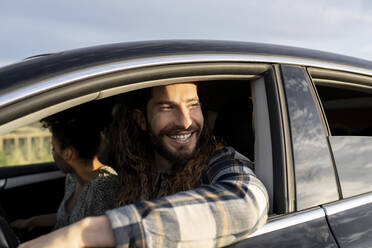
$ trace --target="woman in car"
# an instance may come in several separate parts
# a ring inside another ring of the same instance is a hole
[[[117,195],[120,184],[117,174],[115,170],[99,161],[98,156],[103,140],[103,131],[110,120],[110,112],[105,109],[103,103],[89,103],[53,115],[42,120],[43,125],[49,128],[52,134],[53,157],[60,170],[64,173],[66,173],[65,192],[63,199],[56,213],[41,215],[15,221],[10,225],[15,228],[31,230],[36,227],[54,227],[56,229],[68,225],[88,216],[102,215],[107,210],[113,208]]]

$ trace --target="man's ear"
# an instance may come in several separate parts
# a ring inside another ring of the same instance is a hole
[[[147,130],[146,119],[142,111],[141,111],[137,109],[136,108],[133,112],[133,118],[138,125],[140,126],[143,131]]]

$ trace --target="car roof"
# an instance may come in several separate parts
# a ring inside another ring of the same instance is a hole
[[[292,59],[301,59],[326,62],[371,70],[372,68],[372,62],[348,56],[308,49],[285,46],[247,42],[208,40],[162,40],[158,41],[149,41],[120,43],[96,46],[65,51],[46,55],[34,56],[21,62],[0,68],[0,92],[9,88],[13,88],[21,85],[27,82],[43,79],[45,77],[50,77],[65,73],[82,69],[120,61],[124,61],[155,57],[202,55],[235,55],[262,56],[268,57],[268,61],[275,62],[276,57],[287,58],[289,62]]]

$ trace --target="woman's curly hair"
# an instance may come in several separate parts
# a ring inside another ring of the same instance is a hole
[[[146,116],[146,106],[152,95],[152,88],[148,88],[130,93],[126,93],[124,100],[115,111],[114,120],[112,125],[110,138],[112,146],[112,151],[116,168],[119,168],[121,180],[123,187],[118,200],[118,206],[124,205],[136,202],[140,200],[146,200],[171,194],[178,192],[192,189],[200,185],[200,180],[202,172],[210,156],[214,152],[216,145],[209,131],[205,120],[199,140],[199,145],[197,149],[195,157],[186,163],[186,165],[173,173],[164,177],[162,185],[162,190],[160,195],[155,190],[155,181],[157,176],[157,172],[154,163],[154,149],[147,132],[142,130],[133,118],[133,113],[135,109],[141,110]]]
[[[99,150],[102,140],[102,133],[109,124],[112,118],[108,103],[101,100],[87,103],[66,110],[40,120],[45,128],[49,128],[53,136],[57,138],[60,144],[62,149],[72,146],[78,153],[80,158],[88,160],[92,160],[99,152]]]

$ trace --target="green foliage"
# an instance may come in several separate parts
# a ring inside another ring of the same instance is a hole
[[[50,149],[44,149],[40,151],[36,152],[31,152],[31,154],[28,154],[21,150],[23,149],[16,149],[9,152],[0,152],[0,167],[3,166],[8,166],[23,165],[36,163],[40,163],[53,161],[53,157],[50,151]],[[32,149],[35,150],[37,149]]]

